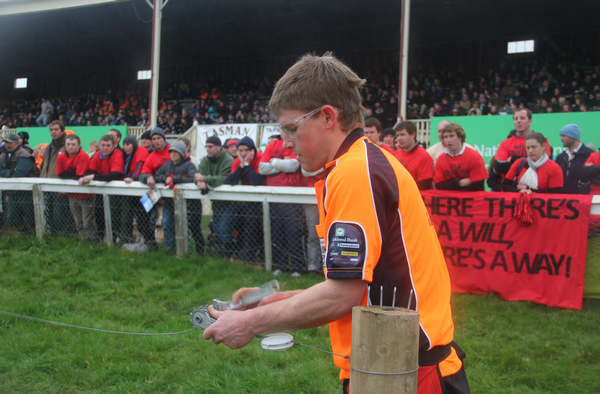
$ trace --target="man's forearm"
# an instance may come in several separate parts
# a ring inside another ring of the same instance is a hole
[[[269,332],[294,330],[311,328],[321,326],[336,320],[352,312],[352,307],[360,305],[366,286],[366,282],[359,280],[327,280],[297,294],[293,297],[244,312],[250,314],[250,319],[254,322],[251,329],[254,334]]]

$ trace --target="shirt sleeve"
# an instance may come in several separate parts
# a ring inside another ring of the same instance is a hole
[[[504,140],[500,145],[497,152],[495,156],[497,161],[504,161],[502,162],[508,161],[509,155],[508,145],[507,140]]]
[[[55,173],[58,175],[62,174],[66,170],[64,166],[64,156],[66,155],[59,155],[57,158]]]
[[[91,160],[89,166],[89,170],[94,172],[98,172],[100,167],[99,165],[100,163],[99,155],[100,153],[99,152],[95,154]]]
[[[116,149],[115,150],[111,156],[110,166],[109,171],[112,172],[117,172],[121,174],[123,174],[124,164],[124,159],[122,153]]]
[[[447,164],[446,154],[444,153],[440,155],[436,163],[434,174],[434,183],[438,183],[443,181],[447,179],[445,177],[444,174],[444,170],[446,170]]]
[[[548,185],[549,189],[558,188],[562,188],[564,185],[563,173],[561,168],[557,165],[553,165],[551,171],[548,172],[549,177],[548,181]],[[551,162],[549,160],[547,164]]]
[[[433,167],[433,160],[429,154],[423,154],[421,157],[420,164],[418,168],[416,182],[434,178],[433,177],[434,170]],[[427,152],[422,152],[425,153]]]
[[[81,151],[78,155],[76,169],[76,175],[79,176],[83,176],[88,169],[89,168],[90,160],[88,156],[85,152]]]
[[[484,180],[488,178],[488,174],[485,167],[485,163],[483,159],[475,150],[471,152],[471,168],[469,173],[471,182],[476,182]]]
[[[517,175],[518,168],[520,164],[521,161],[520,160],[516,160],[511,166],[505,177],[505,179],[511,181],[511,182],[515,180],[515,178]]]
[[[275,142],[275,141],[269,144],[268,144],[260,159],[260,162],[269,162],[273,156],[273,146]]]
[[[321,228],[326,241],[325,263],[327,270],[326,274],[328,279],[361,279],[371,282],[373,277],[373,271],[380,257],[383,242],[379,230],[379,226],[371,188],[363,186],[369,183],[366,168],[359,173],[354,172],[352,176],[353,182],[346,182],[338,176],[333,176],[337,171],[332,172],[328,178],[326,199],[325,204],[327,211],[325,226]]]

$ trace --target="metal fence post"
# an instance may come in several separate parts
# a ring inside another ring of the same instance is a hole
[[[266,198],[263,202],[263,222],[264,244],[265,266],[266,271],[272,271],[272,252],[271,229],[271,221],[270,214],[269,203]]]
[[[35,230],[37,238],[42,238],[46,231],[45,205],[44,195],[41,190],[40,185],[33,185],[33,189],[32,189],[34,209],[35,225]]]
[[[112,221],[110,205],[110,196],[104,192],[103,197],[104,213],[105,223],[105,227],[108,247],[110,248],[114,247],[113,233],[112,228]]]
[[[188,254],[189,244],[187,214],[187,206],[186,201],[183,196],[183,190],[176,188],[173,189],[174,199],[175,232],[176,248],[176,255],[181,256]]]

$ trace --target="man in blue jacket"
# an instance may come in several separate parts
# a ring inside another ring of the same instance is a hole
[[[583,183],[579,181],[578,170],[585,162],[593,151],[581,142],[581,132],[579,127],[575,124],[568,124],[561,129],[560,134],[561,141],[566,150],[558,156],[555,161],[561,168],[563,172],[564,186],[563,193],[568,194],[590,194],[590,183]]]

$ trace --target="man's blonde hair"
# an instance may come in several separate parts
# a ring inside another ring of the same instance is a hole
[[[296,110],[310,112],[327,104],[342,110],[339,115],[340,124],[343,131],[349,131],[364,126],[362,100],[359,89],[366,81],[360,78],[350,68],[334,57],[330,51],[321,56],[317,56],[309,54],[305,55],[289,69],[276,84],[268,107],[272,113],[278,116],[280,110]]]

